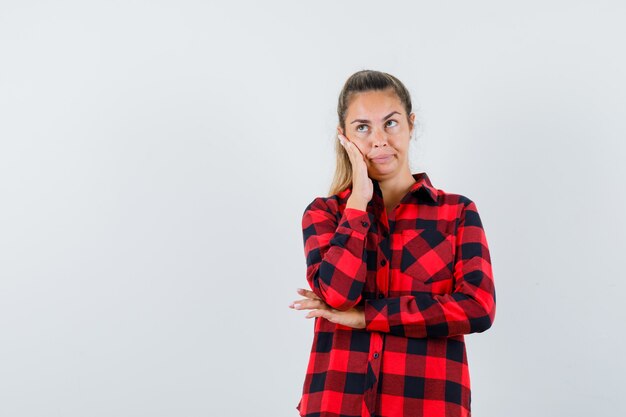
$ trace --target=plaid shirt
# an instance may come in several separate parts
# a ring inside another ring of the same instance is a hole
[[[495,317],[495,290],[487,241],[475,203],[463,195],[448,193],[433,187],[426,173],[413,174],[416,182],[391,214],[387,215],[378,182],[373,180],[374,194],[365,211],[345,207],[351,192],[350,188],[330,197],[316,197],[305,209],[302,219],[303,241],[307,267],[306,276],[311,289],[330,306],[341,311],[359,305],[364,307],[366,329],[356,329],[315,317],[314,336],[301,399],[296,407],[302,417],[388,417],[413,416],[442,417],[471,416],[470,380],[464,335],[482,332],[491,327]]]

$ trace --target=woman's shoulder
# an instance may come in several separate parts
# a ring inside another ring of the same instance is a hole
[[[328,194],[323,196],[321,195],[316,196],[307,204],[306,209],[315,208],[320,209],[320,208],[324,209],[325,208],[330,211],[335,212],[339,211],[341,207],[345,205],[351,193],[351,188],[348,186],[342,190],[330,195]]]
[[[471,201],[466,195],[450,191],[446,188],[442,188],[433,185],[429,176],[426,172],[418,172],[412,174],[416,181],[415,189],[421,191],[423,196],[426,192],[431,199],[436,201],[439,206],[459,205],[464,206],[468,205]]]
[[[444,213],[442,216],[447,218],[454,219],[458,222],[467,212],[468,209],[475,210],[475,204],[473,200],[465,194],[450,192],[438,189],[438,209]]]
[[[453,192],[449,192],[439,188],[437,189],[440,203],[445,204],[453,204],[465,206],[469,205],[473,201],[467,195]]]
[[[304,213],[312,210],[317,211],[321,210],[329,213],[335,215],[340,211],[343,199],[337,194],[329,196],[316,196],[305,206]]]

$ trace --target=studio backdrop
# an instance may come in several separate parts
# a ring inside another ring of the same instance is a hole
[[[327,193],[333,175],[337,98],[345,79],[361,68],[389,72],[404,82],[412,95],[418,130],[410,151],[412,172],[427,172],[435,187],[471,198],[479,210],[491,253],[497,298],[497,318],[488,332],[466,336],[472,385],[472,414],[478,417],[620,416],[626,413],[622,397],[625,363],[623,254],[626,225],[624,114],[626,107],[624,3],[618,1],[428,2],[321,1],[317,2],[93,1],[0,1],[0,415],[8,417],[253,416],[296,417],[313,335],[313,322],[287,306],[299,297],[295,288],[307,286],[301,220],[306,204]]]

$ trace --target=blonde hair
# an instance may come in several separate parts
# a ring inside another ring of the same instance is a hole
[[[393,89],[400,100],[404,107],[409,125],[412,127],[409,116],[412,111],[412,106],[410,94],[402,82],[392,75],[387,73],[373,70],[361,70],[351,75],[346,81],[339,95],[337,110],[339,122],[343,132],[345,132],[345,118],[350,102],[355,94],[367,91]],[[349,187],[352,183],[352,169],[348,154],[338,140],[335,140],[336,166],[334,176],[329,191],[329,196],[337,194]]]

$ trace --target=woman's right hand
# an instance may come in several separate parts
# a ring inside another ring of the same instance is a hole
[[[352,193],[348,199],[346,207],[358,208],[365,211],[368,203],[372,198],[373,194],[373,184],[371,179],[368,175],[367,167],[364,156],[356,144],[352,142],[338,130],[337,131],[339,140],[349,156],[352,168]]]

